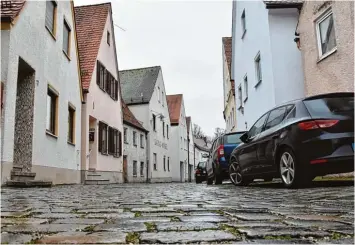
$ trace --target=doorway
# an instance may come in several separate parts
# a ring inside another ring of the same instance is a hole
[[[184,163],[182,162],[180,162],[180,182],[184,182]]]
[[[89,116],[89,170],[96,170],[97,166],[98,146],[98,136],[99,138],[97,127],[97,119],[91,116]]]
[[[127,156],[123,156],[123,177],[124,183],[128,183],[127,167]]]
[[[188,182],[191,182],[192,180],[192,165],[188,165]]]
[[[14,143],[13,168],[19,170],[23,172],[31,172],[32,164],[33,136],[34,107],[35,85],[35,70],[28,65],[23,59],[19,58],[16,95],[15,118]]]

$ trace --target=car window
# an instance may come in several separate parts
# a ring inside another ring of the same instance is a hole
[[[287,107],[281,107],[276,109],[275,109],[271,111],[266,123],[265,128],[265,130],[267,130],[271,128],[276,126],[282,122],[285,116],[286,108]]]
[[[200,162],[198,165],[198,167],[203,168],[205,167],[205,162]]]
[[[245,133],[237,133],[233,134],[225,135],[224,138],[225,139],[224,142],[226,144],[239,144],[243,141],[240,140],[240,137]]]
[[[252,127],[249,131],[248,133],[248,137],[251,138],[252,138],[259,134],[260,133],[261,133],[263,126],[268,114],[270,113],[267,113],[261,117]]]
[[[309,100],[303,101],[306,106],[309,112],[312,117],[325,117],[327,116],[348,113],[354,114],[354,97],[332,97],[330,98],[324,98]]]

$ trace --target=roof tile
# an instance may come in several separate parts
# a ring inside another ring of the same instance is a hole
[[[22,9],[26,1],[24,0],[1,0],[1,7],[0,9],[1,19],[4,19],[9,18],[11,21],[18,16],[18,15]]]
[[[183,95],[181,94],[178,94],[174,95],[166,95],[168,107],[169,108],[170,122],[176,124],[176,123],[179,124],[180,114],[182,102],[182,99]]]
[[[79,56],[81,73],[82,77],[82,86],[84,90],[88,90],[96,62],[97,57],[103,33],[109,12],[111,9],[111,3],[104,3],[102,4],[81,6],[75,7],[75,17],[78,45]]]
[[[123,121],[126,123],[130,124],[130,125],[142,130],[143,131],[147,132],[147,131],[142,125],[136,118],[134,115],[130,110],[126,104],[125,104],[123,100],[121,100],[123,115]]]
[[[230,75],[231,73],[231,69],[232,53],[232,37],[223,37],[222,40],[224,48],[224,50],[227,62],[229,73]]]

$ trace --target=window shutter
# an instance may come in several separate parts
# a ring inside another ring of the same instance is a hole
[[[100,65],[99,61],[97,61],[96,74],[97,77],[96,78],[97,85],[101,86],[100,85],[100,74],[101,68],[100,70]]]
[[[108,94],[110,94],[111,82],[111,75],[106,69],[106,75],[105,79],[106,87],[105,89]]]
[[[119,140],[118,145],[118,155],[119,157],[122,156],[122,134],[119,130],[118,133],[118,142]]]
[[[115,100],[118,100],[118,81],[117,80],[113,81],[115,82],[115,89],[114,96]]]
[[[101,122],[99,122],[99,131],[98,129],[99,133],[98,131],[99,137],[98,148],[99,152],[102,152],[102,135],[103,131],[102,133],[103,128],[102,128],[103,126]]]
[[[54,19],[55,3],[52,1],[47,1],[46,4],[46,11],[45,24],[48,29],[53,33],[54,31]]]

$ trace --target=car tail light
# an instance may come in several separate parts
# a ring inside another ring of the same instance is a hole
[[[316,164],[325,163],[328,161],[325,159],[318,159],[310,161],[311,164]]]
[[[199,174],[200,172],[200,170],[198,168],[196,171],[196,174]]]
[[[217,151],[218,153],[218,158],[225,156],[224,155],[224,145],[220,145]]]
[[[309,121],[298,123],[299,128],[303,130],[310,130],[320,128],[328,128],[333,126],[339,122],[339,120],[312,120],[314,121]]]

